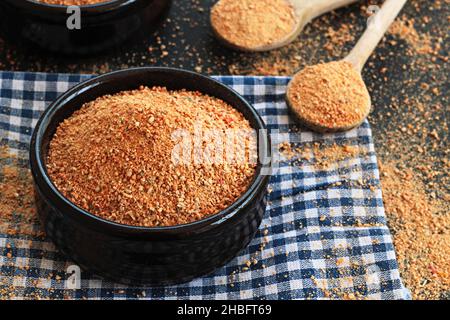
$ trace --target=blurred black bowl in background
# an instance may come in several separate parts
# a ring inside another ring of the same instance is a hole
[[[148,36],[152,29],[155,29],[170,8],[171,0],[115,0],[91,5],[81,6],[81,29],[70,30],[67,26],[67,21],[73,13],[67,13],[67,6],[45,4],[34,0],[0,0],[0,33],[8,40],[21,45],[31,44],[53,52],[71,55],[86,55],[100,52],[119,45],[128,39],[134,38],[136,39]]]

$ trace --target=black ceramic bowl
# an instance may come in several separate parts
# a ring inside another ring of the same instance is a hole
[[[0,31],[8,38],[21,44],[33,44],[45,49],[66,54],[87,54],[99,52],[115,46],[132,37],[148,35],[150,30],[155,27],[170,7],[171,0],[112,0],[99,4],[81,6],[81,29],[68,30],[67,21],[71,14],[67,14],[67,6],[45,4],[34,0],[0,0]]]
[[[157,227],[153,228],[128,226],[101,219],[79,208],[64,197],[55,187],[48,176],[45,163],[49,144],[59,123],[68,117],[83,104],[105,94],[110,94],[125,90],[135,89],[141,85],[154,86],[163,86],[175,90],[184,89],[198,91],[221,99],[233,106],[247,118],[254,129],[265,129],[264,123],[253,107],[234,91],[226,86],[208,77],[192,72],[168,68],[138,68],[110,73],[84,82],[65,93],[49,106],[38,122],[32,137],[30,154],[31,170],[34,178],[39,215],[46,233],[54,242],[60,250],[86,270],[118,282],[135,284],[162,285],[184,282],[199,276],[210,273],[237,255],[253,238],[261,222],[266,206],[266,193],[269,177],[264,171],[265,167],[259,161],[256,174],[250,187],[233,205],[222,211],[197,222],[169,227]],[[270,157],[270,141],[267,135],[260,135],[258,143],[259,155],[264,154]]]

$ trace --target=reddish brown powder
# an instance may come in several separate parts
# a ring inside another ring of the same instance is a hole
[[[211,14],[211,23],[216,32],[228,42],[240,47],[253,48],[269,45],[278,40],[282,40],[293,31],[296,23],[296,17],[293,7],[285,0],[220,0],[213,8]]]
[[[319,143],[314,143],[302,146],[303,147],[294,147],[288,142],[282,142],[279,146],[279,152],[288,160],[295,160],[300,159],[310,161],[313,157],[313,164],[318,169],[326,169],[343,161],[351,159],[357,156],[362,156],[367,152],[365,149],[358,146],[346,145],[339,145],[334,143],[330,145],[326,145]]]
[[[419,34],[414,26],[415,19],[409,19],[403,15],[402,17],[396,20],[389,29],[389,33],[397,36],[404,40],[413,47],[416,52],[420,54],[430,54],[434,52],[431,42],[431,40],[429,36],[425,34]]]
[[[290,84],[288,91],[288,95],[292,110],[303,119],[315,126],[331,130],[338,128],[345,128],[352,127],[360,123],[370,111],[370,96],[360,75],[353,67],[350,63],[343,61],[333,62],[307,67],[294,76]]]
[[[19,163],[17,157],[11,154],[7,146],[0,146],[0,230],[8,234],[13,234],[17,233],[26,234],[31,234],[31,229],[28,225],[36,222],[36,211],[34,201],[34,193],[32,177],[29,170]]]
[[[56,5],[67,5],[65,6],[74,5],[88,5],[95,4],[103,2],[108,2],[112,0],[37,0],[40,2]]]
[[[402,277],[406,285],[411,291],[414,299],[445,299],[450,291],[450,211],[448,195],[447,200],[429,199],[425,192],[424,187],[413,171],[407,168],[400,168],[396,162],[387,162],[384,164],[380,164],[383,198],[390,229],[393,234],[394,244]]]
[[[108,2],[112,0],[37,0],[37,1],[49,4],[55,4],[65,6],[83,6],[91,4],[94,4],[102,2]]]
[[[333,29],[332,27],[328,27],[328,29],[325,35],[327,39],[327,42],[324,47],[332,56],[339,56],[339,54],[345,47],[346,43],[353,43],[355,40],[354,31],[354,27],[348,24],[342,23],[337,30]]]
[[[164,88],[141,88],[137,90],[101,97],[94,101],[86,104],[60,125],[51,143],[47,167],[50,176],[59,190],[75,204],[98,216],[124,224],[146,226],[167,226],[192,222],[218,212],[232,204],[247,188],[255,173],[255,165],[248,161],[238,162],[173,164],[172,152],[178,142],[173,140],[172,134],[181,128],[192,134],[197,125],[204,130],[250,129],[249,123],[237,110],[220,100],[197,92],[181,91],[169,91]],[[201,141],[205,146],[208,141]]]

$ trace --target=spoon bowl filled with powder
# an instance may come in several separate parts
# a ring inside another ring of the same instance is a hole
[[[265,127],[256,111],[238,94],[215,80],[191,72],[166,68],[138,68],[107,74],[85,82],[70,90],[51,105],[40,119],[33,135],[30,156],[39,214],[47,234],[59,248],[81,266],[97,274],[125,283],[158,284],[179,283],[212,271],[232,258],[252,239],[261,221],[265,206],[268,181],[267,169],[259,160],[261,155],[270,155],[269,137],[257,133]]]
[[[255,52],[272,50],[286,45],[296,39],[306,25],[315,18],[325,13],[357,1],[358,0],[220,0],[213,6],[210,16],[211,25],[215,35],[220,40],[226,45],[236,50]]]
[[[359,72],[357,72],[351,63],[344,61],[338,61],[307,67],[294,76],[288,87],[287,94],[287,101],[290,106],[293,113],[302,124],[311,129],[322,132],[344,131],[358,126],[363,122],[370,112],[371,108],[371,101],[369,93]]]
[[[307,67],[294,75],[289,84],[286,95],[286,101],[292,112],[300,123],[317,132],[330,132],[347,131],[360,125],[369,114],[371,107],[370,95],[361,75],[362,70],[368,59],[379,43],[390,26],[404,6],[407,0],[386,0],[380,10],[371,18],[365,31],[349,54],[342,60]]]

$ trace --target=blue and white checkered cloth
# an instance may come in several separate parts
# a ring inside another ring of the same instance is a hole
[[[327,168],[317,168],[311,160],[288,161],[282,157],[271,180],[269,202],[260,230],[250,245],[228,264],[208,276],[178,286],[135,288],[109,282],[82,271],[81,289],[67,289],[66,270],[71,263],[56,250],[50,241],[24,234],[10,235],[0,232],[0,299],[2,290],[12,285],[18,299],[37,295],[50,298],[128,299],[312,299],[336,298],[408,299],[409,295],[400,278],[393,245],[383,208],[377,164],[369,126],[366,122],[359,128],[346,133],[321,135],[302,130],[295,132],[293,119],[289,117],[284,98],[288,77],[234,77],[226,76],[217,78],[243,95],[256,108],[271,131],[279,134],[272,137],[275,150],[278,143],[289,141],[300,147],[316,142],[356,145],[366,150],[365,154],[335,164]],[[59,95],[74,85],[90,76],[58,74],[0,72],[0,132],[1,144],[5,144],[20,157],[26,157],[32,130],[42,111]],[[258,262],[248,268],[246,262],[254,256]],[[366,181],[364,185],[356,183],[362,179]],[[261,251],[260,244],[268,242]],[[25,264],[30,268],[19,268]]]

